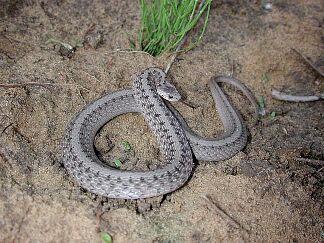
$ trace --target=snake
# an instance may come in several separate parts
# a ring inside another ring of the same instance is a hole
[[[219,115],[225,131],[219,136],[214,138],[203,138],[192,131],[178,111],[169,102],[180,100],[181,96],[175,87],[167,80],[166,75],[161,69],[151,67],[137,73],[131,89],[120,90],[104,96],[90,103],[75,115],[65,130],[62,146],[62,161],[69,175],[83,188],[98,195],[110,198],[129,199],[137,199],[148,198],[171,193],[184,185],[191,175],[194,165],[194,159],[208,161],[219,161],[229,159],[245,147],[247,140],[247,128],[240,114],[232,105],[220,87],[217,83],[228,83],[235,86],[245,94],[257,110],[257,102],[249,89],[236,79],[223,76],[214,77],[208,83]],[[160,149],[165,161],[163,167],[148,171],[135,171],[121,170],[110,166],[100,160],[96,154],[94,147],[95,136],[104,125],[115,117],[130,112],[141,113],[158,141]]]

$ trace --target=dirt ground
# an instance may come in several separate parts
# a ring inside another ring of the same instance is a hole
[[[14,0],[0,0],[0,84],[11,84],[33,82],[47,85],[42,86],[0,87],[0,242],[102,242],[99,232],[108,232],[116,242],[324,242],[323,216],[324,102],[292,103],[276,101],[270,96],[273,88],[296,94],[310,94],[324,92],[324,82],[292,48],[298,49],[323,68],[323,0],[274,0],[272,11],[264,10],[260,1],[232,0],[215,0],[212,6],[209,25],[203,40],[195,49],[179,56],[170,71],[170,76],[187,101],[195,105],[195,110],[180,103],[175,105],[198,134],[210,137],[223,130],[206,84],[213,75],[231,75],[243,81],[258,97],[264,96],[267,114],[252,128],[252,109],[248,101],[234,89],[225,87],[227,92],[243,114],[250,129],[250,137],[245,149],[231,159],[217,163],[197,161],[192,177],[185,186],[169,195],[145,201],[130,201],[112,200],[96,196],[80,188],[68,175],[61,162],[61,142],[65,128],[76,112],[89,102],[108,93],[131,86],[133,74],[152,65],[165,68],[169,57],[155,58],[143,53],[116,51],[129,48],[129,38],[135,36],[139,21],[139,1],[88,1],[56,0],[52,1]],[[150,169],[158,164],[158,145],[140,114],[126,114],[107,124],[97,136],[96,147],[104,161],[122,157],[124,163],[120,169]],[[72,53],[58,45],[46,43],[52,37],[71,44],[84,43]],[[128,141],[132,147],[132,152],[124,153],[121,141]],[[276,117],[269,116],[275,110]]]

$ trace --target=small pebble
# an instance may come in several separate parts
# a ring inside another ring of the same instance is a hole
[[[272,9],[272,3],[267,2],[262,5],[264,6],[262,6],[264,10],[271,11]]]
[[[99,45],[103,42],[103,36],[101,32],[102,31],[96,31],[89,33],[85,38],[85,43],[87,44],[94,49],[97,49]]]

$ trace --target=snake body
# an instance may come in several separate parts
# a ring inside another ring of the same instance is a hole
[[[222,82],[232,83],[244,92],[254,105],[256,105],[254,97],[247,88],[232,78],[220,77],[211,80],[209,84],[221,119],[224,125],[224,132],[222,136],[214,139],[205,139],[195,134],[180,115],[168,102],[164,102],[161,97],[157,94],[156,87],[159,83],[164,82],[165,76],[164,72],[157,68],[149,68],[138,74],[134,80],[132,89],[119,91],[100,98],[83,108],[70,123],[66,129],[63,144],[63,162],[70,175],[84,188],[96,194],[112,198],[134,199],[151,197],[169,193],[179,188],[189,179],[193,166],[192,150],[197,160],[218,161],[232,157],[245,146],[247,138],[247,131],[240,115],[231,105],[217,83]],[[95,135],[102,126],[115,117],[128,112],[139,112],[143,114],[146,121],[158,140],[167,165],[162,168],[146,172],[122,171],[106,165],[100,161],[95,153],[93,143]]]

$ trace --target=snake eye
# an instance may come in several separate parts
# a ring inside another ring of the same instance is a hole
[[[170,98],[168,99],[173,99],[173,96],[171,95],[167,96]]]

